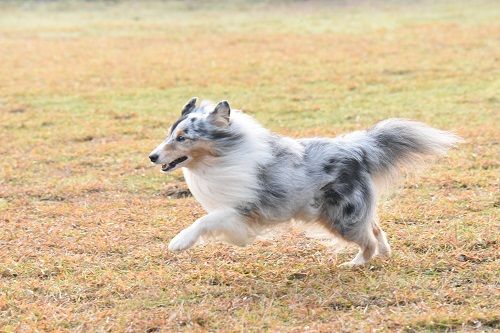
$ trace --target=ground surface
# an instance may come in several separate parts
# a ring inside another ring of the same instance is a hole
[[[500,96],[500,3],[493,1],[455,1],[447,3],[390,4],[302,3],[207,5],[189,1],[165,4],[2,3],[0,9],[0,331],[60,330],[77,331],[279,331],[284,332],[494,330],[499,328],[498,155]],[[352,256],[354,249],[337,253],[294,232],[275,242],[263,241],[243,250],[218,243],[179,254],[168,253],[166,245],[177,232],[204,213],[194,198],[173,198],[167,188],[183,180],[179,171],[167,177],[148,164],[147,154],[158,143],[186,100],[193,95],[216,100],[226,98],[278,133],[295,136],[330,136],[367,126],[389,116],[409,117],[461,134],[467,142],[417,177],[409,177],[399,191],[380,204],[380,215],[394,250],[393,258],[350,271],[336,266]]]

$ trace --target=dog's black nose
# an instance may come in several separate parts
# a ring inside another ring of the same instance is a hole
[[[156,162],[158,160],[159,156],[158,154],[153,154],[149,155],[149,157],[152,163],[153,161],[153,163]]]

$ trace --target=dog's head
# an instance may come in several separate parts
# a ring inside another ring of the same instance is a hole
[[[161,171],[165,172],[169,172],[181,167],[186,167],[199,161],[208,156],[217,156],[216,141],[219,140],[230,139],[233,135],[230,128],[230,114],[231,110],[227,101],[222,101],[214,106],[208,102],[196,107],[197,98],[193,96],[183,108],[180,117],[171,127],[168,135],[164,141],[153,150],[149,156],[151,162],[162,165]]]

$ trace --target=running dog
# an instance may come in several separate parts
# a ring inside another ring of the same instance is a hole
[[[335,138],[320,138],[294,139],[273,134],[255,121],[252,117],[237,110],[232,110],[226,100],[214,105],[206,101],[196,106],[197,98],[192,98],[183,108],[180,117],[171,127],[167,138],[150,153],[149,157],[152,162],[161,165],[162,172],[170,172],[182,167],[185,179],[192,193],[208,213],[183,230],[170,241],[169,250],[180,251],[188,249],[200,241],[220,240],[240,246],[246,246],[265,230],[282,223],[294,220],[321,226],[335,236],[358,245],[360,250],[353,260],[343,265],[351,266],[364,264],[375,255],[389,256],[391,251],[388,241],[377,220],[376,209],[377,197],[382,185],[393,178],[402,168],[419,164],[425,157],[443,154],[460,140],[456,135],[429,127],[422,123],[400,119],[388,119],[365,131],[358,131]]]

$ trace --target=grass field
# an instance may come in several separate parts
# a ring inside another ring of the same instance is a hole
[[[458,1],[442,2],[318,2],[235,2],[223,5],[196,1],[162,3],[2,2],[0,10],[0,331],[101,331],[155,332],[160,331],[322,332],[343,331],[493,331],[500,328],[499,255],[499,225],[500,5],[497,1]],[[466,143],[422,173],[407,178],[398,191],[380,204],[380,217],[395,252],[390,260],[377,259],[363,268],[341,269],[337,265],[353,256],[354,247],[337,252],[294,231],[275,241],[261,241],[242,249],[216,243],[177,254],[166,251],[169,239],[204,213],[193,197],[177,198],[175,188],[185,188],[180,171],[166,177],[148,163],[147,157],[191,95],[214,100],[226,99],[278,133],[293,136],[330,136],[367,127],[386,117],[407,117],[459,133]]]

